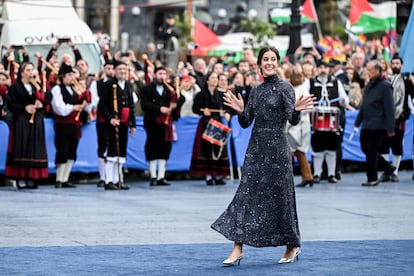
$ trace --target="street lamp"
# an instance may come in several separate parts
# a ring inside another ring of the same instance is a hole
[[[287,52],[289,59],[289,60],[292,64],[294,61],[294,53],[296,50],[301,44],[301,39],[300,34],[301,24],[300,19],[301,21],[300,8],[300,0],[292,0],[290,26],[289,24],[290,34],[289,47]]]

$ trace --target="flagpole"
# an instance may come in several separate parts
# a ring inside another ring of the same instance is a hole
[[[300,8],[300,1],[298,0],[292,0],[291,9],[291,18],[289,27],[290,31],[290,34],[289,47],[287,52],[289,59],[290,62],[293,63],[295,62],[294,54],[296,50],[301,44],[301,38],[300,34],[301,24],[300,19],[301,21]]]

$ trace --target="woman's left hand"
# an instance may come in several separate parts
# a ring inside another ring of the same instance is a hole
[[[317,98],[312,95],[314,94],[312,94],[308,96],[303,96],[303,95],[298,98],[295,103],[295,111],[310,110],[312,110],[314,106],[314,102],[316,99]]]

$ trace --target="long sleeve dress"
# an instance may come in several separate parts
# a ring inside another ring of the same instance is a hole
[[[13,115],[10,125],[10,132],[5,173],[6,177],[25,180],[36,180],[48,177],[48,162],[45,135],[44,116],[44,112],[43,108],[38,108],[35,113],[33,123],[29,122],[32,115],[26,112],[25,105],[34,104],[36,100],[36,91],[34,86],[30,85],[31,90],[30,94],[21,81],[18,81],[10,87],[7,97],[8,101],[8,106]],[[41,101],[45,104],[44,97]]]
[[[286,129],[287,120],[293,125],[298,124],[300,117],[300,112],[294,111],[295,101],[295,94],[292,86],[275,75],[264,79],[263,83],[253,89],[250,94],[245,110],[238,118],[241,126],[245,128],[254,123],[242,170],[242,177],[237,191],[229,206],[211,226],[215,230],[223,235],[228,239],[236,242],[256,247],[261,247],[287,245],[293,247],[300,246],[300,236],[298,223],[290,148],[288,144]]]

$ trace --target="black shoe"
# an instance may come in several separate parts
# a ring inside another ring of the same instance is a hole
[[[369,181],[361,183],[361,186],[377,186],[380,182],[379,178],[378,180],[373,181]]]
[[[151,186],[156,186],[157,184],[157,179],[155,178],[151,178],[150,183]]]
[[[214,179],[215,186],[216,185],[224,185],[227,183],[221,178],[219,179]]]
[[[38,189],[37,183],[36,185],[33,180],[27,180],[26,183],[26,187],[24,188],[29,189]]]
[[[76,185],[75,185],[68,181],[69,182],[66,182],[62,183],[62,188],[76,188]]]
[[[390,181],[390,176],[388,174],[384,173],[380,176],[379,181],[382,182],[386,182]]]
[[[213,185],[215,185],[215,183],[214,179],[208,179],[210,180],[206,180],[206,184],[210,186]]]
[[[298,187],[306,187],[308,184],[311,188],[313,185],[313,180],[309,180],[305,181],[305,180],[300,183],[295,186]]]
[[[389,176],[392,176],[390,175],[394,174],[394,172],[396,169],[396,167],[392,165],[390,165],[384,173],[385,173]]]
[[[169,184],[165,178],[163,178],[158,180],[157,181],[157,185],[162,186],[166,186],[170,185],[170,182]]]
[[[341,172],[339,171],[335,173],[335,177],[337,180],[341,180]]]
[[[97,184],[97,187],[100,188],[104,187],[105,183],[105,181],[104,180],[100,180]]]
[[[396,174],[392,174],[390,177],[391,182],[399,182],[399,179],[397,175]]]
[[[16,188],[19,190],[26,189],[27,187],[27,185],[23,186],[21,186],[19,180],[15,180],[16,182]]]
[[[313,178],[313,183],[320,183],[320,176],[318,175],[314,175]]]
[[[118,190],[118,187],[111,182],[107,183],[109,184],[104,184],[104,189],[107,190]]]
[[[56,188],[62,188],[62,182],[58,181],[57,180],[54,186]]]
[[[332,175],[328,177],[328,182],[331,183],[333,183],[335,184],[339,181],[334,177],[336,176]]]
[[[130,188],[129,186],[120,182],[119,182],[115,185],[117,188],[118,189],[125,190],[129,190]]]

